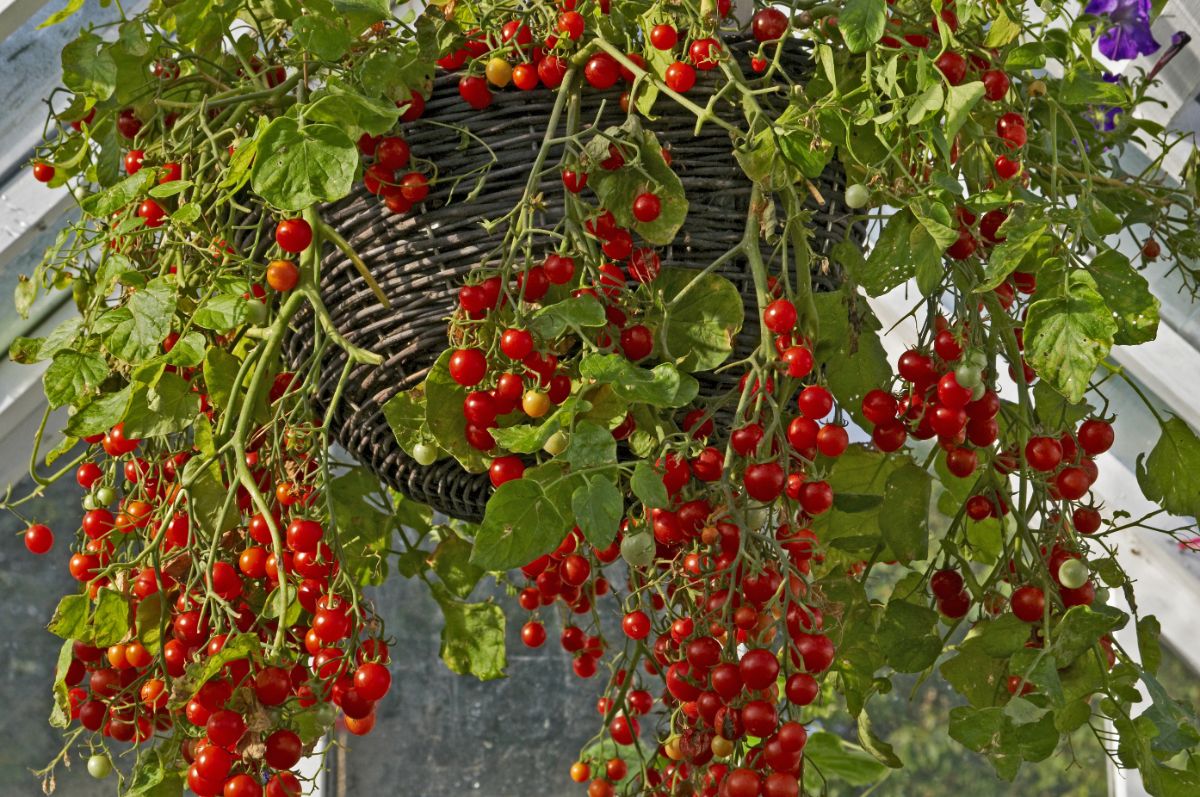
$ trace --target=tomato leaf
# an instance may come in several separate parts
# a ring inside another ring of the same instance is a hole
[[[616,537],[617,530],[624,513],[624,503],[622,495],[611,479],[596,473],[588,479],[586,484],[576,488],[572,496],[572,509],[575,521],[591,545],[599,550],[610,546]]]
[[[466,441],[466,420],[462,413],[463,402],[467,393],[466,389],[453,380],[449,373],[450,350],[445,350],[433,365],[425,381],[425,394],[426,424],[441,448],[449,453],[469,472],[482,472],[487,469],[490,459]]]
[[[471,543],[463,539],[450,526],[440,526],[441,539],[429,558],[430,565],[447,590],[457,599],[467,599],[486,571],[469,562],[473,549]]]
[[[258,138],[256,158],[250,173],[252,189],[271,205],[285,211],[299,211],[321,202],[331,202],[346,196],[351,188],[359,167],[359,154],[354,142],[339,126],[320,123],[301,126],[294,118],[280,117],[273,120]]]
[[[932,478],[926,470],[910,462],[906,462],[886,479],[879,521],[883,540],[895,557],[904,563],[917,559],[924,559],[928,551],[928,516],[932,485]]]
[[[699,385],[694,377],[680,372],[675,366],[669,363],[661,363],[652,369],[646,369],[631,363],[619,354],[593,354],[585,357],[580,364],[580,375],[611,385],[615,394],[628,401],[644,403],[659,407],[681,407],[692,401],[698,393]]]
[[[1114,337],[1114,345],[1135,345],[1155,340],[1160,318],[1160,301],[1151,293],[1147,279],[1134,268],[1127,257],[1116,250],[1108,249],[1097,255],[1088,266],[1088,272],[1095,280],[1098,291],[1114,315],[1117,327]]]
[[[594,296],[582,295],[548,305],[536,311],[530,320],[529,327],[531,332],[546,340],[552,340],[561,336],[569,329],[580,331],[585,328],[604,326],[607,322],[603,306]]]
[[[130,404],[132,393],[132,386],[127,386],[119,391],[99,395],[92,399],[68,419],[65,430],[68,435],[79,438],[105,432],[123,418]]]
[[[85,213],[97,218],[106,217],[124,208],[141,196],[154,184],[155,174],[154,169],[143,169],[99,193],[93,194],[81,201],[80,206]]]
[[[663,297],[663,305],[656,304],[646,313],[645,324],[655,331],[655,353],[661,359],[673,363],[681,370],[690,372],[714,369],[725,361],[733,350],[735,338],[743,326],[745,311],[742,296],[732,282],[717,274],[702,274],[692,270],[671,268],[663,271],[654,283],[655,291]]]
[[[55,354],[52,362],[43,375],[43,385],[48,402],[51,408],[78,403],[98,389],[109,373],[108,363],[101,357],[94,354],[80,352],[73,349],[65,349]]]
[[[938,614],[928,607],[893,598],[888,604],[879,625],[876,638],[890,666],[898,672],[913,673],[921,672],[934,664],[942,651],[942,642],[935,632]]]
[[[1035,302],[1030,305],[1024,331],[1027,359],[1037,373],[1070,401],[1078,402],[1087,390],[1093,372],[1110,351],[1117,328],[1113,315],[1096,289],[1096,283],[1086,272],[1077,271],[1070,274],[1065,294]]]
[[[586,156],[596,167],[589,172],[590,184],[603,207],[610,209],[620,226],[631,229],[653,246],[665,246],[673,242],[687,215],[688,202],[680,179],[664,160],[661,146],[653,132],[645,129],[637,116],[630,116],[622,126],[608,128],[603,135],[596,135],[585,147]],[[651,222],[638,221],[633,215],[632,209],[635,197],[645,192],[654,193],[659,198],[661,207],[659,216]],[[602,169],[599,164],[608,158],[610,144],[613,140],[627,149],[624,167],[613,170]]]
[[[130,607],[126,598],[120,593],[112,589],[101,589],[98,593],[96,604],[90,623],[91,628],[88,643],[96,647],[107,647],[122,641],[130,630]]]
[[[395,522],[385,503],[379,479],[364,468],[354,467],[332,480],[329,487],[333,510],[331,519],[336,525],[341,546],[341,565],[346,572],[357,584],[383,584],[387,574],[387,556],[390,549],[395,529]]]
[[[117,76],[117,66],[107,46],[101,37],[90,31],[84,31],[75,39],[64,46],[61,52],[61,62],[63,77],[63,84],[74,93],[86,95],[101,101],[110,98],[116,88]]]
[[[521,566],[559,546],[574,522],[562,513],[570,508],[557,506],[544,486],[526,472],[525,477],[503,483],[493,494],[486,505],[484,518],[479,527],[470,562],[487,570],[502,571]]]
[[[162,626],[165,608],[165,600],[161,592],[156,592],[139,601],[135,615],[135,622],[137,638],[151,654],[157,655],[161,648],[162,640]]]
[[[133,365],[149,359],[159,352],[162,341],[170,331],[171,323],[175,310],[175,287],[164,278],[156,278],[132,294],[125,306],[108,311],[98,318],[95,328],[106,348],[116,357]]]
[[[599,467],[616,463],[616,441],[609,430],[592,422],[585,421],[576,425],[570,436],[569,444],[563,456],[564,461],[577,470]]]
[[[1200,517],[1200,491],[1195,490],[1194,475],[1200,471],[1200,439],[1187,423],[1175,416],[1163,422],[1160,437],[1149,455],[1138,454],[1136,472],[1138,483],[1146,497],[1156,502],[1172,515]]]
[[[838,17],[838,27],[850,53],[864,53],[883,37],[886,25],[887,7],[885,0],[847,0]]]
[[[636,462],[630,482],[631,489],[635,496],[648,508],[667,508],[670,504],[670,500],[663,482],[663,474],[646,462]]]
[[[74,640],[68,637],[60,648],[55,670],[55,676],[52,688],[53,704],[49,720],[49,724],[54,728],[65,729],[70,725],[71,717],[69,689],[65,682],[70,666],[74,659]]]
[[[158,437],[178,432],[190,427],[200,408],[199,394],[193,391],[190,383],[173,373],[163,373],[152,386],[135,388],[125,420],[125,430],[131,437],[140,438]]]
[[[479,603],[464,603],[456,600],[443,589],[436,589],[432,592],[442,611],[445,622],[441,635],[441,657],[450,670],[461,675],[470,674],[483,681],[504,677],[507,664],[505,644],[505,617],[502,608],[490,601]]]
[[[66,640],[85,640],[89,636],[87,629],[91,603],[87,595],[77,594],[63,596],[56,608],[48,627],[50,632]]]

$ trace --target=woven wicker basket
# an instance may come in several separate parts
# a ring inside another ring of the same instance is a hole
[[[492,488],[486,474],[468,474],[449,458],[423,468],[401,451],[380,409],[391,397],[420,383],[447,342],[447,319],[456,306],[457,289],[498,240],[479,221],[503,215],[520,200],[556,95],[548,90],[496,92],[491,106],[481,112],[472,109],[457,96],[457,75],[438,76],[423,116],[402,131],[415,156],[437,163],[441,175],[463,175],[491,159],[483,148],[469,139],[466,146],[452,126],[464,126],[493,150],[497,159],[478,198],[463,203],[471,182],[454,187],[453,202],[447,202],[450,186],[435,186],[419,211],[397,217],[362,188],[324,210],[325,218],[342,233],[367,264],[394,307],[386,311],[341,252],[332,251],[324,257],[320,290],[337,328],[350,341],[384,357],[381,367],[355,366],[332,422],[337,442],[393,487],[449,516],[478,522]],[[653,127],[662,144],[669,147],[691,206],[677,241],[660,252],[664,267],[704,268],[741,237],[751,186],[734,160],[728,134],[711,123],[694,137],[695,117],[667,99],[659,99]],[[810,199],[815,250],[824,252],[849,234],[860,240],[842,201],[844,185],[841,169],[834,163],[816,183],[825,203],[819,206]],[[751,277],[744,260],[727,263],[720,273],[735,283],[746,300],[746,320],[734,353],[745,356],[759,340],[758,317]],[[621,124],[617,92],[584,91],[581,119],[592,120],[605,102],[601,125]],[[328,406],[346,356],[331,345],[320,364],[319,412]],[[312,316],[301,316],[286,349],[287,360],[296,365],[310,361]],[[562,188],[552,172],[543,185],[549,227],[561,214]],[[703,394],[727,391],[738,375],[700,374]],[[815,290],[830,290],[838,284],[837,274],[813,273]],[[702,100],[713,79],[703,75],[690,96]],[[803,71],[805,58],[798,52],[793,75]],[[733,42],[731,49],[745,58],[745,43]],[[561,152],[551,152],[548,164],[556,163]],[[729,105],[724,112],[735,121],[735,109]]]

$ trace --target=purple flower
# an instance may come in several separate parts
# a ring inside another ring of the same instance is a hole
[[[1090,0],[1083,13],[1108,17],[1112,25],[1099,39],[1099,49],[1104,56],[1112,60],[1126,60],[1156,52],[1160,46],[1150,31],[1150,16],[1151,0]]]

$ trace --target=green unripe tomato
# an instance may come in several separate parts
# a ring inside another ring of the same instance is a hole
[[[1081,561],[1073,558],[1069,558],[1063,562],[1058,571],[1058,578],[1063,587],[1070,589],[1078,589],[1086,583],[1089,575],[1089,571],[1086,565]]]
[[[961,387],[973,389],[982,382],[982,374],[981,370],[968,363],[963,363],[955,368],[955,379]]]
[[[985,368],[987,364],[987,356],[982,350],[975,349],[968,352],[965,359],[968,363],[981,370]]]
[[[567,448],[568,442],[568,436],[561,430],[554,433],[546,442],[543,446],[543,450],[552,456],[556,456],[562,453]]]
[[[82,503],[83,509],[86,511],[90,511],[97,508],[95,500],[90,493],[83,496]]]
[[[101,780],[106,778],[112,773],[112,764],[110,758],[105,754],[98,753],[89,757],[87,764],[87,769],[90,775],[97,780]]]
[[[412,457],[419,465],[426,466],[433,464],[437,458],[437,447],[424,443],[418,443],[413,448]]]
[[[116,495],[113,488],[107,486],[103,486],[94,491],[94,497],[97,507],[102,507],[110,505],[116,499]]]
[[[653,536],[649,533],[638,533],[623,538],[620,547],[621,556],[630,566],[639,567],[649,566],[653,562],[655,547]]]
[[[986,391],[986,387],[981,380],[972,390],[972,394],[971,401],[979,401],[984,395]]]
[[[852,209],[860,209],[866,206],[870,199],[870,190],[863,184],[857,183],[847,187],[844,196],[845,205]]]

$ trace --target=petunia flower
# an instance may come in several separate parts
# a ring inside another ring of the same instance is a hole
[[[1160,46],[1151,33],[1150,24],[1151,0],[1090,0],[1083,13],[1091,15],[1108,17],[1113,24],[1100,38],[1098,43],[1100,52],[1111,60],[1126,60],[1156,52]]]

